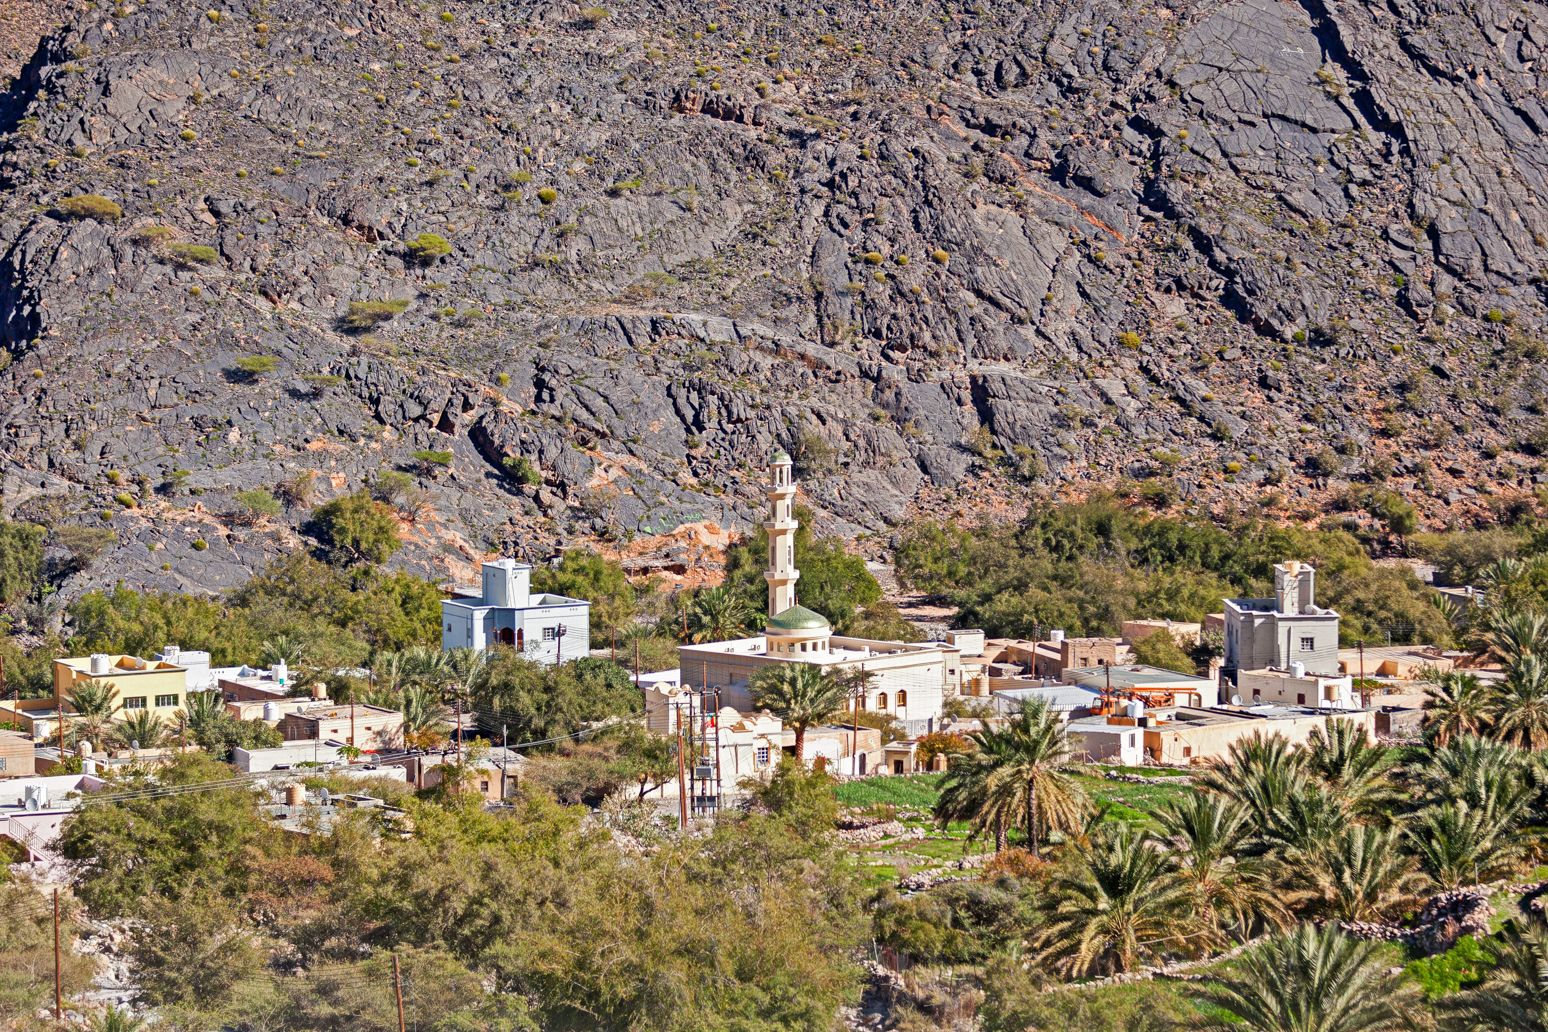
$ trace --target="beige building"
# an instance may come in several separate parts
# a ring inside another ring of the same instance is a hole
[[[17,731],[0,730],[0,778],[30,777],[35,773],[33,740],[29,734]]]
[[[400,712],[381,707],[359,704],[332,704],[322,703],[284,715],[277,725],[287,741],[331,741],[354,746],[365,752],[389,751],[399,742],[403,719]]]
[[[187,670],[183,666],[162,660],[147,660],[128,655],[95,654],[88,657],[55,659],[53,668],[55,706],[65,706],[73,692],[81,685],[92,682],[112,684],[118,708],[115,716],[121,719],[147,710],[169,723],[175,723],[178,713],[185,708],[187,695]]]
[[[1183,648],[1198,644],[1204,629],[1202,623],[1173,621],[1166,619],[1138,619],[1122,621],[1121,632],[1124,639],[1131,644],[1141,641],[1156,633],[1165,631]]]
[[[1225,755],[1233,743],[1261,734],[1265,736],[1280,735],[1293,745],[1304,744],[1314,730],[1326,728],[1332,719],[1351,720],[1372,740],[1376,739],[1374,715],[1371,711],[1332,712],[1280,707],[1257,707],[1241,710],[1180,708],[1146,717],[1149,726],[1142,729],[1146,758],[1153,762],[1171,765],[1186,765],[1204,762]]]
[[[1329,675],[1308,673],[1297,666],[1290,671],[1274,670],[1243,670],[1238,673],[1236,691],[1243,704],[1271,703],[1319,708],[1358,709],[1362,702],[1354,690],[1351,677],[1347,675]]]
[[[57,738],[62,713],[52,697],[0,701],[0,725],[6,725],[28,736],[35,742],[49,742]],[[75,713],[67,702],[63,709],[63,717],[66,721]]]
[[[1066,670],[1064,681],[1094,691],[1114,694],[1123,698],[1137,699],[1152,707],[1177,705],[1211,707],[1219,704],[1219,685],[1216,680],[1142,664],[1125,664],[1121,666],[1104,666]]]
[[[754,710],[749,681],[760,672],[784,663],[816,664],[834,675],[863,677],[867,685],[860,693],[864,709],[893,717],[911,734],[925,734],[939,723],[945,698],[959,693],[961,682],[961,652],[956,646],[943,642],[915,644],[835,636],[827,618],[794,602],[799,575],[793,541],[798,524],[793,517],[794,487],[789,456],[780,451],[771,462],[770,518],[764,525],[769,538],[768,617],[764,634],[735,640],[683,646],[678,648],[681,685],[688,690],[719,687],[721,704],[743,712]]]
[[[1329,675],[1338,673],[1339,613],[1315,605],[1315,569],[1308,564],[1290,561],[1274,566],[1274,596],[1266,598],[1225,599],[1224,669],[1233,679],[1238,671],[1268,669],[1290,670],[1297,663],[1303,670]]]

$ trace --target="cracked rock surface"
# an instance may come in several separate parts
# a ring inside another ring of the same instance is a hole
[[[762,457],[776,445],[791,449],[826,528],[854,534],[1003,499],[1161,476],[1186,504],[1307,516],[1350,480],[1378,480],[1411,497],[1433,523],[1471,519],[1544,476],[1545,131],[1542,9],[1494,1],[1123,3],[1094,0],[899,4],[652,0],[607,10],[531,0],[428,5],[400,0],[234,0],[211,7],[153,0],[80,10],[42,41],[0,102],[0,461],[9,515],[114,528],[116,544],[66,591],[109,581],[218,590],[298,541],[311,500],[250,526],[232,519],[236,492],[312,480],[319,501],[401,467],[419,479],[399,563],[446,576],[496,547],[536,555],[561,542],[662,533],[686,522],[755,520]],[[118,206],[81,214],[82,194]]]

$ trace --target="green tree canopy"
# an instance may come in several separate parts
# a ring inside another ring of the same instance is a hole
[[[328,502],[314,510],[311,521],[311,528],[331,561],[342,564],[363,563],[379,564],[390,558],[401,545],[397,521],[387,507],[373,498],[366,488]]]

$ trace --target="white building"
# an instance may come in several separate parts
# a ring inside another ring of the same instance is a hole
[[[1223,671],[1234,678],[1239,671],[1271,668],[1288,671],[1294,663],[1313,673],[1335,676],[1340,673],[1338,654],[1339,613],[1314,604],[1315,570],[1307,564],[1291,561],[1274,566],[1275,592],[1272,598],[1225,599],[1225,634]]]
[[[459,591],[453,598],[442,600],[443,649],[471,648],[483,651],[499,646],[511,647],[534,661],[550,665],[587,655],[590,650],[589,625],[590,602],[557,595],[530,591],[531,566],[508,558],[483,563],[481,590]]]
[[[771,461],[770,518],[764,525],[769,541],[769,566],[764,576],[768,584],[768,620],[763,634],[735,640],[679,646],[680,685],[689,690],[719,687],[721,704],[744,713],[755,710],[749,680],[760,671],[781,663],[812,663],[838,676],[851,675],[866,682],[857,695],[863,709],[891,715],[911,736],[930,732],[940,723],[944,699],[961,691],[961,649],[943,642],[913,644],[837,636],[824,616],[797,604],[795,588],[800,576],[793,545],[798,522],[793,518],[794,487],[789,456],[779,451]]]

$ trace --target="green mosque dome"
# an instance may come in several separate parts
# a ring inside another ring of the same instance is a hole
[[[829,621],[819,613],[799,605],[795,605],[769,619],[768,628],[772,631],[796,632],[817,631],[826,632],[832,630]]]

